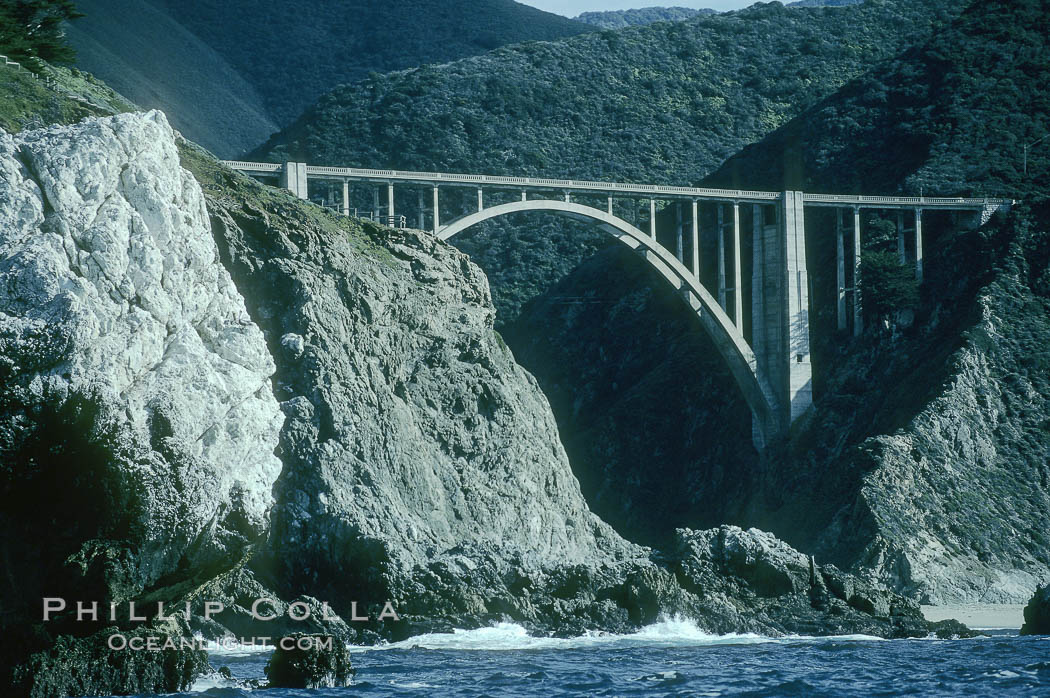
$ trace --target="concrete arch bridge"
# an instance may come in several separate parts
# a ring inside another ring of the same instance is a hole
[[[837,313],[839,330],[863,331],[860,289],[861,209],[888,209],[897,211],[897,244],[901,262],[912,262],[921,281],[923,265],[922,216],[924,210],[960,211],[970,215],[975,226],[983,223],[997,210],[1011,207],[1011,200],[822,195],[794,191],[776,192],[714,189],[537,178],[324,167],[291,162],[281,164],[227,161],[225,165],[259,178],[279,178],[280,184],[301,198],[307,198],[310,181],[342,184],[341,211],[350,216],[349,185],[363,183],[373,186],[373,211],[393,225],[404,219],[395,212],[395,186],[418,190],[418,226],[445,240],[484,221],[525,211],[544,211],[593,224],[638,252],[680,295],[713,340],[754,415],[753,441],[759,449],[785,432],[813,404],[809,322],[809,292],[805,231],[805,207],[828,207],[837,210]],[[714,208],[716,244],[717,288],[709,290],[701,280],[701,207]],[[748,208],[752,251],[750,341],[745,338],[741,255],[742,209]],[[477,208],[444,224],[439,190],[453,187],[477,189]],[[647,230],[615,214],[614,202],[623,199],[648,201]],[[657,202],[674,207],[674,250],[665,247],[657,239]],[[511,201],[485,206],[486,192],[512,193]],[[381,205],[380,190],[386,188],[386,206]],[[592,205],[603,198],[605,207]]]

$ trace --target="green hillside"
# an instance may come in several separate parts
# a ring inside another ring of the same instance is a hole
[[[224,156],[235,156],[263,141],[280,126],[289,123],[325,91],[338,84],[362,79],[373,71],[384,72],[475,55],[512,42],[555,39],[588,31],[589,26],[507,0],[393,0],[381,3],[359,0],[333,3],[322,0],[298,0],[295,4],[278,0],[193,0],[76,0],[85,17],[69,26],[69,38],[80,57],[79,65],[113,85],[138,104],[165,109],[174,124],[190,137]]]
[[[555,409],[580,481],[593,483],[593,507],[617,526],[635,527],[648,511],[670,512],[660,522],[648,516],[644,532],[652,541],[679,525],[705,525],[712,517],[767,528],[820,558],[878,577],[917,597],[943,602],[1016,600],[1025,591],[1010,591],[1010,575],[1045,574],[1049,564],[1046,534],[1050,504],[1050,262],[1050,139],[1036,143],[1047,131],[1050,6],[1037,0],[977,2],[947,29],[880,65],[730,160],[705,183],[808,190],[1003,195],[1025,199],[1010,216],[975,232],[959,227],[949,216],[926,214],[926,276],[914,321],[888,322],[869,313],[867,334],[857,339],[835,329],[835,253],[829,215],[807,213],[808,254],[816,407],[783,449],[761,457],[738,446],[747,422],[742,400],[730,386],[718,386],[709,374],[720,372],[710,343],[696,341],[695,323],[685,322],[672,292],[627,255],[607,254],[605,279],[594,272],[595,261],[575,271],[550,294],[535,301],[505,333],[518,359],[537,376]],[[889,246],[878,214],[866,211],[862,222],[865,254]],[[555,303],[556,296],[593,298],[586,307]],[[608,484],[617,481],[632,482],[628,497]],[[1024,142],[1029,143],[1027,175],[1024,170]]]
[[[716,10],[679,7],[648,7],[644,8],[614,11],[595,11],[582,13],[574,19],[604,29],[620,29],[632,26],[640,26],[663,21],[679,21],[686,20],[701,14],[714,14]]]
[[[885,193],[1027,197],[1046,194],[1050,180],[1050,75],[1050,14],[1042,1],[977,2],[949,31],[935,34],[925,46],[888,61],[810,109],[761,142],[742,150],[705,181],[718,185],[747,182],[749,186],[843,192],[875,191]]]
[[[253,155],[280,161],[289,157],[323,164],[688,184],[696,182],[745,145],[763,137],[877,62],[928,34],[935,23],[949,19],[960,3],[948,1],[925,3],[892,0],[841,8],[786,8],[778,3],[760,4],[743,11],[615,31],[597,32],[556,42],[513,46],[450,64],[376,76],[329,92],[298,120]],[[479,261],[489,275],[502,322],[511,321],[525,301],[551,285],[605,242],[595,234],[536,216],[513,228],[497,222],[455,243]],[[415,206],[413,193],[406,191],[405,210]]]

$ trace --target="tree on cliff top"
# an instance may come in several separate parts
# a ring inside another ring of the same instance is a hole
[[[10,0],[0,5],[0,51],[12,58],[28,59],[36,58],[55,63],[71,63],[76,55],[67,42],[61,23],[84,16],[76,10],[72,0]]]

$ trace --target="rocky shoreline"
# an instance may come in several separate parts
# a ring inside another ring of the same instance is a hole
[[[215,638],[321,632],[347,642],[367,643],[511,620],[538,634],[575,635],[594,629],[628,633],[674,612],[689,616],[710,632],[966,636],[960,624],[926,622],[915,603],[815,561],[762,531],[731,528],[678,532],[673,543],[660,552],[628,543],[589,511],[566,459],[546,399],[493,330],[493,310],[485,276],[462,254],[424,233],[394,230],[341,218],[224,169],[211,156],[177,137],[159,112],[118,116],[0,137],[0,290],[1,433],[3,554],[18,574],[5,579],[4,668],[25,696],[180,690],[207,665],[192,647],[155,655],[155,669],[142,668],[150,653],[124,654],[125,665],[99,664],[99,640],[118,632]],[[190,620],[136,622],[132,606],[112,621],[78,619],[74,602],[191,609]],[[41,597],[70,599],[65,609],[41,623]],[[257,619],[259,599],[280,621]],[[291,609],[310,611],[305,623],[286,619]],[[58,681],[75,664],[81,684]]]

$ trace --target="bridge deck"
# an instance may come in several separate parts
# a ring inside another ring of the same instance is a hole
[[[483,187],[491,189],[507,189],[599,194],[610,196],[637,195],[662,199],[698,199],[729,202],[768,203],[780,201],[783,192],[703,188],[529,177],[498,176],[316,166],[306,165],[307,178],[318,180],[348,180],[387,184],[397,182],[430,186],[444,186]],[[978,210],[1012,204],[1012,200],[981,198],[945,198],[807,194],[803,197],[805,205],[836,207]],[[223,161],[226,166],[251,174],[280,175],[284,168],[282,164],[239,161]]]

